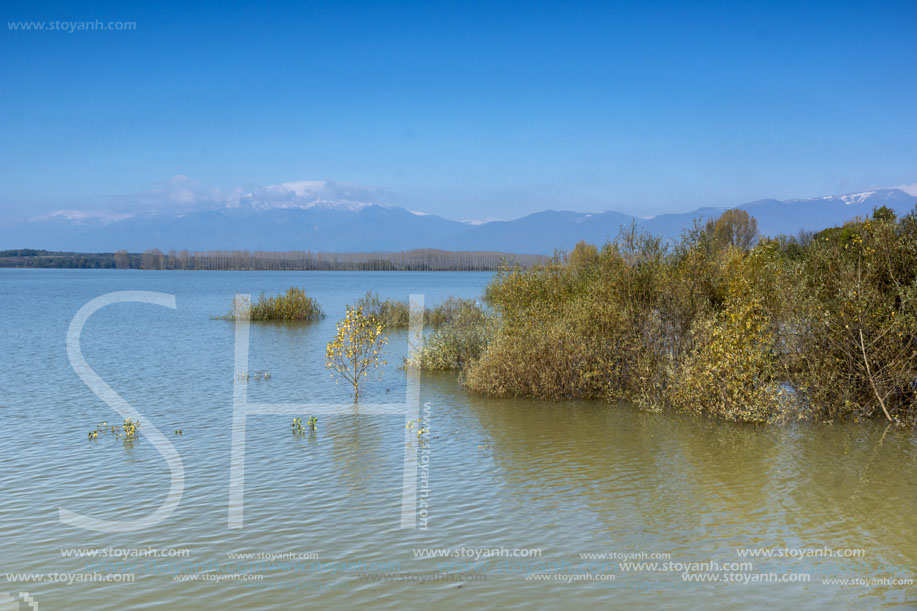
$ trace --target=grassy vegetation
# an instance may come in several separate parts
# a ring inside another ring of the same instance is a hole
[[[417,355],[419,367],[428,370],[461,370],[469,363],[479,358],[487,344],[488,334],[493,332],[493,320],[487,318],[483,310],[472,300],[450,299],[448,307],[439,311],[436,315],[442,317],[439,328],[424,342],[422,350]]]
[[[365,295],[358,300],[354,307],[361,308],[363,313],[377,324],[387,328],[407,328],[409,324],[409,317],[410,309],[407,301],[388,298],[383,300],[378,294],[372,291],[368,291]]]
[[[463,383],[471,390],[493,396],[524,396],[554,399],[593,398],[630,401],[649,409],[674,409],[745,422],[771,422],[794,418],[828,421],[879,418],[913,427],[917,422],[917,213],[898,219],[888,208],[879,208],[871,217],[812,235],[757,239],[754,219],[736,209],[715,221],[688,231],[677,244],[668,244],[630,228],[600,249],[582,242],[568,255],[530,269],[504,269],[494,280],[484,295],[496,318],[446,326],[428,341],[422,359],[427,368],[461,368]]]
[[[365,315],[372,319],[375,323],[391,329],[407,328],[409,324],[410,307],[407,301],[388,298],[383,299],[376,293],[368,290],[365,295],[358,300],[355,306],[361,308]],[[436,327],[452,322],[461,314],[469,309],[478,309],[474,299],[464,299],[451,296],[433,308],[424,308],[424,324]]]
[[[225,320],[235,320],[238,316],[247,313],[251,321],[314,321],[322,319],[325,315],[315,300],[306,295],[304,288],[291,287],[284,294],[268,297],[263,292],[253,304],[244,303],[240,304],[234,304],[233,308],[228,314],[214,318]]]
[[[425,314],[425,322],[431,326],[438,327],[456,322],[463,318],[462,324],[468,325],[475,317],[482,318],[483,313],[474,299],[466,299],[450,296],[442,303],[429,310]]]

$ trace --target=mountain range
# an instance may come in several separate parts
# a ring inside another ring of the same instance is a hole
[[[295,250],[343,252],[394,251],[418,248],[435,248],[451,250],[486,250],[550,255],[556,249],[570,249],[580,240],[601,244],[632,223],[649,232],[673,239],[696,220],[702,221],[719,216],[726,208],[707,207],[684,213],[661,215],[646,219],[612,211],[597,213],[545,210],[513,220],[470,223],[412,211],[396,206],[384,206],[345,198],[334,201],[318,198],[294,187],[264,191],[203,206],[159,208],[136,214],[87,214],[70,211],[0,226],[0,249],[32,248],[63,251],[112,252],[120,248],[135,252],[151,248],[200,251],[237,249],[278,251]],[[895,188],[843,195],[781,201],[768,199],[737,205],[757,219],[760,232],[765,235],[795,234],[802,230],[818,230],[871,214],[874,207],[886,205],[900,215],[913,211],[917,196]]]

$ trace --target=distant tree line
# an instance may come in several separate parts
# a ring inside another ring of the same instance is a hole
[[[92,253],[62,252],[33,249],[20,249],[16,250],[0,250],[0,267],[9,268],[68,268],[91,269],[139,268],[141,264],[141,257],[140,253],[132,254],[122,251],[115,253]]]
[[[30,249],[0,251],[0,267],[178,270],[335,270],[358,271],[489,271],[501,269],[504,265],[516,265],[526,268],[547,262],[549,258],[541,255],[525,255],[486,251],[449,251],[433,249],[423,249],[395,252],[343,253],[301,251],[278,252],[237,250],[214,250],[200,252],[150,249],[140,253],[132,253],[122,250],[112,253],[91,253],[59,252]]]

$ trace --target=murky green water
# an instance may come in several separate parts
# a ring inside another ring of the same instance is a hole
[[[314,326],[252,324],[249,369],[271,371],[271,380],[248,383],[249,401],[277,404],[347,402],[347,387],[335,384],[323,366],[324,347],[345,307],[370,288],[393,298],[421,292],[432,305],[449,295],[479,296],[490,274],[420,273],[9,271],[0,271],[0,499],[0,610],[29,593],[42,609],[469,608],[916,608],[917,588],[886,580],[913,579],[917,551],[917,445],[914,435],[876,424],[766,428],[639,411],[629,406],[485,399],[464,393],[451,375],[423,375],[419,392],[431,438],[413,450],[421,462],[416,529],[402,528],[405,417],[354,412],[320,417],[315,435],[292,436],[289,415],[251,415],[247,421],[243,528],[228,528],[233,398],[234,326],[208,317],[226,312],[235,293],[277,292],[293,284],[305,286],[330,316]],[[65,341],[71,318],[88,300],[123,289],[174,293],[177,310],[139,303],[111,305],[89,319],[82,336],[83,355],[96,372],[165,435],[181,457],[186,482],[178,508],[164,521],[140,532],[98,533],[60,523],[59,508],[106,520],[139,519],[161,506],[170,488],[170,469],[150,440],[142,435],[132,444],[105,434],[90,442],[86,434],[100,422],[121,419],[81,382],[68,362]],[[382,379],[370,379],[360,401],[365,404],[405,402],[406,373],[398,368],[407,346],[407,333],[392,333]],[[826,579],[862,580],[863,585],[825,584]],[[753,556],[765,549],[786,557]]]

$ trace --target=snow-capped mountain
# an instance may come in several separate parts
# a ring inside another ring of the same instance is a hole
[[[908,201],[911,196],[905,192],[898,189],[882,189],[842,195],[832,195],[819,197],[812,200],[802,200],[798,199],[788,200],[788,203],[797,203],[811,201],[822,201],[833,202],[838,201],[842,202],[846,205],[857,205],[865,203],[872,205],[882,205],[883,202],[890,202],[893,204],[900,201]]]
[[[222,208],[235,209],[246,209],[254,211],[263,211],[279,209],[306,209],[317,208],[352,211],[358,211],[372,204],[376,194],[368,190],[328,181],[298,181],[278,184],[251,190],[238,189],[229,195],[222,204]]]
[[[616,235],[622,227],[634,222],[642,229],[667,238],[677,238],[687,225],[719,216],[725,208],[701,208],[687,213],[669,214],[643,219],[616,212],[586,213],[547,210],[509,221],[493,221],[476,224],[374,203],[379,194],[357,187],[327,182],[302,181],[254,189],[239,189],[227,194],[194,190],[181,180],[163,191],[170,205],[148,205],[142,212],[62,211],[0,228],[0,249],[29,248],[89,252],[111,252],[121,248],[136,252],[151,248],[166,250],[298,250],[352,252],[430,248],[551,254],[555,249],[571,249],[579,239],[599,244]],[[738,205],[756,218],[762,235],[795,234],[801,230],[817,230],[870,214],[875,206],[888,206],[900,215],[913,211],[917,197],[899,189],[881,189],[859,193],[792,200],[762,200]]]

